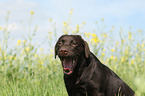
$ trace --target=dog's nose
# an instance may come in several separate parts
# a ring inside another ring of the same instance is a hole
[[[66,49],[61,49],[60,52],[61,55],[66,55],[68,52],[68,50]]]

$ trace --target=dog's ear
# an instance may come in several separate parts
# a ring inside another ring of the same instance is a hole
[[[90,49],[87,42],[79,35],[77,35],[78,37],[82,39],[84,43],[85,53],[86,58],[89,58],[90,54]]]
[[[56,60],[56,56],[58,55],[58,44],[57,46],[58,42],[57,40],[57,43],[55,45],[55,58]]]
[[[58,50],[57,45],[57,44],[56,42],[55,49],[55,60],[57,55],[57,48]]]
[[[88,45],[86,41],[84,41],[85,53],[86,58],[89,58],[90,54],[90,50]]]

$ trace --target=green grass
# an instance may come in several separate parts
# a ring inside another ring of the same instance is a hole
[[[54,41],[58,38],[54,24],[50,18],[50,21],[52,29],[53,30],[49,30],[48,36],[44,41],[49,47],[45,49],[40,47],[44,44],[34,44],[33,39],[36,35],[38,26],[34,27],[34,30],[28,30],[33,34],[30,34],[24,38],[16,41],[15,47],[11,48],[9,44],[15,40],[11,37],[10,33],[12,33],[8,30],[9,18],[9,12],[6,21],[6,26],[2,27],[0,25],[0,84],[0,95],[3,96],[67,96],[67,95],[63,80],[63,74],[60,62],[58,58],[54,60],[54,45],[52,41]],[[145,82],[144,84],[145,78],[145,60],[144,62],[145,54],[145,48],[144,31],[138,29],[136,32],[129,30],[128,32],[124,32],[121,28],[119,32],[114,31],[115,25],[110,30],[106,30],[103,26],[104,19],[102,19],[102,22],[99,26],[98,22],[97,25],[98,29],[102,29],[95,32],[82,32],[85,25],[85,21],[81,24],[76,26],[75,28],[71,28],[71,24],[69,20],[63,22],[63,30],[62,30],[64,34],[79,34],[83,36],[88,43],[92,52],[105,64],[115,72],[135,91],[137,96],[145,96]],[[117,40],[115,37],[117,33],[118,35]],[[34,13],[31,12],[31,15],[34,15]],[[28,29],[31,27],[30,23]]]

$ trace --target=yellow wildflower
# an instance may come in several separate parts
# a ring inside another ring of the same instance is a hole
[[[4,60],[6,60],[6,56],[4,56]]]
[[[30,11],[30,12],[33,16],[34,12],[34,11]]]
[[[0,45],[0,53],[1,51],[1,43]]]
[[[49,18],[49,22],[52,22],[52,18]]]
[[[124,51],[125,54],[129,54],[128,49],[125,49],[125,53]]]
[[[111,49],[112,52],[116,51],[114,50],[116,49]]]
[[[83,22],[83,24],[86,24],[86,22]]]
[[[34,56],[36,59],[38,55],[36,54]]]
[[[66,26],[68,24],[65,22],[63,22],[63,26]]]
[[[116,44],[117,45],[120,43],[117,41]]]
[[[77,28],[79,28],[79,25],[76,25]]]
[[[104,18],[101,18],[101,21],[104,21]]]
[[[115,28],[115,26],[112,26],[112,30],[116,29]]]
[[[24,45],[27,41],[25,40],[23,40]]]
[[[132,39],[132,32],[129,31],[128,34],[128,38],[129,40]]]
[[[66,26],[66,29],[69,30],[69,26]]]
[[[69,13],[69,14],[73,14],[73,8],[72,8]]]
[[[126,42],[124,41],[126,40],[122,40],[122,43]]]
[[[92,39],[90,40],[95,43],[101,42],[100,41],[96,34],[94,34]]]
[[[98,38],[92,38],[91,41],[95,43],[98,43],[99,42]]]
[[[12,60],[16,60],[16,56],[9,56],[9,59]]]
[[[18,40],[17,42],[17,46],[19,46],[21,44],[21,40]]]
[[[74,12],[70,11],[69,14],[72,14]]]
[[[121,57],[121,62],[124,62],[125,61],[124,57]]]
[[[114,58],[114,56],[111,56],[110,59],[113,60]]]
[[[10,14],[10,11],[7,11],[7,14]]]
[[[138,44],[140,43],[136,44],[137,49],[140,45]]]
[[[49,51],[53,53],[55,51],[52,49]]]
[[[2,30],[2,27],[0,27],[0,30]]]
[[[108,37],[108,35],[106,34],[104,34],[104,37]]]
[[[107,62],[109,62],[109,60],[111,59],[107,58]]]
[[[30,51],[30,48],[28,47],[25,48],[26,51]]]
[[[106,49],[103,49],[103,51],[106,51]]]
[[[141,45],[143,49],[144,45],[144,44]]]
[[[39,61],[39,62],[42,66],[43,62],[43,61]]]
[[[75,32],[73,29],[72,33],[74,34]]]
[[[65,21],[68,23],[66,24],[70,24],[70,20]]]
[[[131,64],[134,64],[134,60],[131,60]]]
[[[91,33],[84,33],[84,34],[88,39],[90,37]]]
[[[42,51],[45,49],[41,48],[39,49]]]
[[[65,34],[67,34],[69,33],[65,30],[63,30],[64,35]]]
[[[13,58],[13,56],[9,56],[9,59],[12,60]]]
[[[48,56],[53,57],[53,53],[52,53]]]
[[[106,54],[102,52],[102,56],[104,56]]]
[[[118,58],[114,57],[114,61],[117,62]]]
[[[78,34],[79,33],[79,29],[76,29],[76,33]]]
[[[14,57],[13,60],[16,60],[16,57]]]
[[[84,22],[79,26],[82,27],[87,23]]]
[[[90,34],[94,37],[96,37],[96,34],[92,33],[94,34]]]
[[[76,25],[76,31],[78,34],[79,30],[79,25]]]
[[[24,54],[25,54],[25,49],[21,51],[23,55]]]
[[[142,30],[141,29],[137,29],[138,32],[142,32]]]
[[[51,31],[47,32],[51,35],[52,35],[52,32]]]
[[[64,34],[68,34],[68,30],[67,32],[66,28],[64,28],[62,29]]]

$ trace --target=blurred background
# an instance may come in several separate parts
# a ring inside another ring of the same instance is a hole
[[[92,52],[105,64],[114,71],[136,92],[137,96],[145,96],[145,82],[144,84],[145,76],[145,60],[144,62],[145,54],[145,9],[145,0],[78,0],[13,0],[0,0],[0,82],[0,90],[0,95],[9,96],[41,96],[67,96],[67,95],[63,81],[63,74],[60,62],[58,58],[54,60],[54,46],[57,40],[61,35],[66,34],[78,34],[82,36],[88,43]]]
[[[0,0],[0,20],[0,24],[2,28],[5,24],[5,18],[8,12],[10,13],[9,18],[10,16],[9,24],[8,28],[11,29],[11,27],[13,32],[12,36],[15,38],[19,39],[20,37],[25,31],[22,27],[22,22],[25,27],[31,25],[29,24],[30,22],[32,27],[33,26],[38,25],[39,29],[39,33],[44,36],[46,35],[49,30],[51,30],[49,23],[50,19],[51,19],[53,20],[51,21],[56,23],[57,32],[62,32],[62,27],[63,21],[68,21],[66,20],[70,19],[71,25],[74,28],[77,24],[79,25],[85,22],[85,28],[82,30],[85,32],[91,32],[97,29],[96,23],[99,23],[102,18],[103,20],[105,25],[106,25],[104,30],[109,30],[113,26],[115,26],[115,31],[121,30],[120,29],[120,27],[123,27],[123,30],[127,31],[131,27],[134,32],[138,29],[144,30],[145,29],[144,25],[145,19],[145,5],[144,7],[145,1],[143,0],[121,0],[123,1],[115,0],[108,0],[110,1],[104,0],[89,0],[91,1],[85,0],[55,0],[42,0],[44,1],[36,0]],[[33,15],[34,16],[30,17],[30,12],[32,11]],[[71,16],[69,15],[72,14]]]

